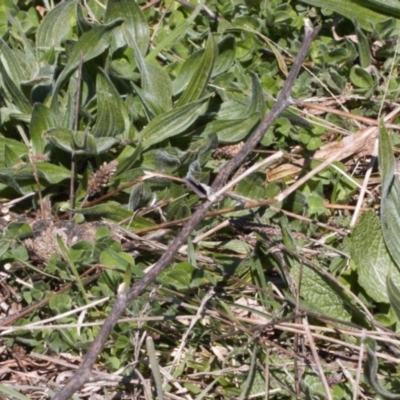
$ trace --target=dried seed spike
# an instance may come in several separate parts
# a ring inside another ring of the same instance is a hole
[[[109,182],[111,178],[115,173],[117,169],[118,165],[118,161],[114,160],[109,163],[105,162],[100,166],[99,170],[92,174],[88,182],[88,195],[89,197],[93,196],[100,191],[102,187],[106,187]]]

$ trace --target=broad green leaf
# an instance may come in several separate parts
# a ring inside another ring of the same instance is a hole
[[[370,88],[373,84],[373,80],[370,74],[364,69],[356,65],[354,66],[353,66],[350,72],[350,78],[353,84],[360,88]]]
[[[78,66],[82,54],[83,62],[93,59],[105,51],[109,46],[109,40],[112,30],[123,23],[123,19],[118,19],[106,25],[97,26],[82,35],[72,48],[68,61],[63,70],[58,78],[53,91],[52,104],[52,109],[57,101],[58,92],[63,84]]]
[[[212,78],[224,72],[229,69],[233,62],[235,57],[235,41],[234,36],[229,34],[222,39],[217,45],[218,49],[218,53],[212,73]],[[204,56],[205,49],[200,49],[193,54],[183,63],[175,80],[172,82],[173,94],[176,95],[182,92],[186,88],[195,72],[200,60]]]
[[[108,22],[120,18],[124,18],[124,24],[119,28],[114,31],[114,35],[117,47],[121,47],[126,43],[133,49],[135,42],[142,56],[146,55],[150,40],[149,28],[146,20],[140,8],[135,0],[108,0],[105,17],[105,21]]]
[[[352,237],[351,255],[357,267],[359,284],[375,301],[379,302],[388,303],[389,300],[386,288],[386,279],[390,276],[397,285],[400,285],[400,274],[392,260],[386,248],[383,237],[379,219],[373,212],[368,212],[363,214],[353,232]]]
[[[16,178],[12,175],[14,175],[16,171],[14,168],[1,168],[0,171],[0,182],[13,189],[18,193],[24,195],[29,193],[32,192],[32,187],[25,187],[24,185],[20,185]],[[33,178],[32,174],[31,173],[31,178]]]
[[[117,222],[131,218],[133,218],[133,213],[124,207],[122,207],[119,203],[110,201],[105,203],[82,209],[71,210],[75,213],[87,215],[107,218]]]
[[[61,314],[65,312],[70,311],[72,306],[72,300],[70,296],[65,293],[61,293],[60,295],[54,296],[50,299],[49,304],[50,309],[56,313],[57,314]]]
[[[213,68],[217,54],[217,49],[213,38],[211,33],[208,38],[204,54],[199,61],[197,66],[193,74],[187,87],[179,99],[177,107],[183,106],[197,100],[202,97],[204,92],[207,87]]]
[[[32,113],[31,122],[29,127],[30,135],[32,145],[33,155],[39,155],[44,153],[45,146],[46,142],[44,138],[43,139],[43,134],[45,131],[58,125],[55,117],[52,111],[44,105],[40,103],[35,103]]]
[[[127,109],[117,90],[109,78],[103,70],[101,70],[97,77],[96,93],[97,99],[97,118],[96,123],[92,129],[92,135],[96,137],[114,137],[123,133],[129,131],[130,123]]]
[[[77,154],[100,154],[108,150],[119,141],[112,137],[100,137],[94,138],[94,136],[87,132],[80,132],[82,131],[75,132],[69,129],[63,128],[53,128],[46,130],[43,136],[45,140],[57,147],[67,152],[72,153],[73,150]]]
[[[205,110],[207,105],[207,99],[204,98],[181,107],[176,108],[158,116],[151,121],[141,133],[142,143],[143,149],[145,149],[168,138],[178,135],[188,128]]]
[[[12,168],[16,165],[20,163],[21,163],[21,158],[19,158],[17,154],[10,148],[6,145],[5,145],[4,149],[5,155],[4,159],[4,163],[7,168]]]
[[[235,38],[233,35],[229,34],[217,43],[218,55],[215,61],[214,67],[212,73],[212,78],[226,71],[230,68],[234,61],[235,57],[235,49],[236,47],[235,42]]]
[[[67,1],[62,1],[48,13],[40,24],[37,32],[36,41],[37,50],[46,51],[53,47],[58,47],[71,30],[70,23],[69,25],[71,15],[76,6],[77,0],[71,0]]]
[[[388,296],[391,306],[393,309],[397,318],[398,322],[400,322],[400,287],[399,285],[394,283],[394,282],[389,275],[386,282],[387,286],[387,292]]]
[[[204,137],[212,134],[216,134],[220,143],[235,143],[240,141],[244,139],[251,131],[260,120],[259,112],[255,112],[245,118],[238,119],[220,120],[216,120],[209,123],[206,127],[202,133]]]
[[[381,219],[383,237],[389,253],[399,269],[400,267],[400,183],[394,175],[394,159],[392,145],[390,138],[382,121],[380,127],[379,146],[379,156],[378,154],[381,175],[382,179]]]
[[[254,113],[258,112],[260,119],[264,118],[265,113],[266,109],[265,101],[263,91],[257,76],[256,74],[251,74],[251,95],[246,115],[250,115]]]
[[[19,19],[13,16],[11,12],[8,12],[7,16],[10,24],[11,24],[11,26],[17,30],[20,37],[19,38],[23,45],[23,49],[25,57],[26,62],[31,64],[32,65],[36,65],[37,61],[35,52],[32,45],[32,42],[26,37],[25,32]]]
[[[141,90],[135,87],[143,103],[150,113],[154,116],[170,110],[172,106],[172,86],[171,81],[167,73],[162,68],[157,65],[153,65],[146,62],[142,55],[134,38],[131,38],[130,42],[134,50],[135,57],[141,76]]]
[[[186,262],[183,262],[165,270],[159,275],[158,279],[164,283],[162,284],[170,285],[176,290],[180,291],[182,290],[186,290],[190,289],[193,275],[196,271],[192,265]]]
[[[36,169],[38,173],[39,178],[43,178],[44,179],[51,184],[57,184],[66,179],[70,179],[71,175],[71,171],[63,166],[57,165],[47,162],[36,162]]]
[[[125,146],[121,153],[120,154],[117,159],[118,163],[118,167],[117,174],[120,174],[130,169],[139,158],[141,154],[142,150],[142,147],[140,142],[136,147],[129,146],[129,145]]]
[[[390,3],[385,0],[380,1],[381,4],[380,11],[375,11],[374,7],[366,8],[371,5],[371,1],[375,1],[379,0],[372,0],[370,1],[366,0],[300,0],[310,5],[330,10],[348,18],[355,17],[361,28],[366,30],[371,31],[376,24],[384,22],[390,17],[394,17],[399,11],[396,6],[387,8],[384,11],[391,11],[388,13],[383,13],[384,9]],[[400,32],[400,20],[396,20],[396,31]]]
[[[7,90],[9,94],[10,98],[15,104],[18,108],[20,112],[25,114],[30,115],[32,111],[32,107],[29,102],[29,101],[22,92],[19,87],[17,87],[13,80],[10,77],[6,71],[2,62],[0,60],[0,71],[2,79]]]
[[[19,60],[4,40],[0,38],[0,59],[2,62],[2,64],[15,85],[20,85],[22,81],[26,80],[27,76],[21,66]]]
[[[11,12],[15,13],[19,10],[18,9],[14,1],[12,0],[3,0],[0,4],[0,38],[3,37],[8,29],[8,22],[7,13],[11,11]]]
[[[312,267],[305,264],[301,265],[293,255],[286,254],[286,258],[288,262],[293,281],[300,286],[300,294],[304,301],[304,306],[321,314],[346,321],[350,321],[352,316],[348,309],[350,305],[350,301],[346,297],[342,290],[334,281],[323,275]],[[286,229],[282,229],[285,246],[291,249],[295,249],[295,243]],[[300,277],[301,281],[299,282]]]

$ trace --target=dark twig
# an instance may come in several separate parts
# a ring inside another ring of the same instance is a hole
[[[166,267],[169,266],[179,248],[184,244],[191,233],[203,218],[213,202],[206,199],[197,209],[178,235],[163,255],[147,274],[127,291],[120,292],[110,313],[76,373],[59,393],[52,400],[67,400],[78,390],[83,386],[90,376],[94,364],[112,330],[125,309],[134,299],[138,298]],[[320,29],[306,26],[304,40],[283,88],[272,110],[262,122],[237,155],[230,161],[222,167],[212,186],[213,192],[222,188],[230,176],[242,163],[248,155],[256,146],[272,123],[291,102],[290,94],[296,78],[310,46]]]
[[[81,53],[79,57],[79,62],[77,78],[77,86],[75,103],[74,116],[74,128],[75,135],[78,130],[79,126],[79,112],[81,92],[82,67],[83,65],[83,53]],[[74,210],[75,204],[75,186],[74,188],[75,183],[76,163],[76,155],[74,150],[72,150],[71,159],[71,170],[70,193],[70,208]],[[72,219],[74,213],[70,212],[69,219]]]

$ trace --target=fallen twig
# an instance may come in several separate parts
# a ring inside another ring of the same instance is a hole
[[[191,233],[202,220],[215,199],[216,198],[206,199],[197,209],[163,255],[148,273],[128,290],[121,290],[109,315],[87,353],[80,367],[63,389],[54,396],[52,400],[67,400],[78,390],[83,386],[90,376],[94,364],[112,330],[127,306],[135,299],[143,293],[146,289],[171,262],[179,248],[184,244]],[[305,57],[312,42],[318,33],[320,28],[306,25],[304,38],[298,54],[277,101],[269,113],[236,156],[222,167],[211,187],[212,191],[216,192],[224,186],[230,176],[242,163],[259,142],[267,130],[286,107],[293,103],[290,94]]]

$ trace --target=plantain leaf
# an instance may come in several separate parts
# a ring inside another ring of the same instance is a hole
[[[213,68],[217,54],[217,49],[212,35],[209,35],[206,46],[205,51],[203,55],[199,61],[197,66],[193,74],[187,87],[181,96],[177,104],[177,108],[183,106],[197,100],[201,98],[208,84]]]
[[[127,43],[131,48],[135,48],[135,43],[142,57],[146,54],[150,40],[149,28],[146,20],[140,8],[135,0],[108,0],[105,16],[105,21],[109,22],[120,18],[124,18],[124,24],[119,28],[114,31],[113,35],[116,42],[116,47],[122,47]]]
[[[10,77],[6,71],[2,62],[0,60],[0,71],[4,85],[7,90],[9,94],[10,98],[15,104],[17,106],[20,113],[30,115],[32,111],[32,107],[28,100],[22,92],[16,85]]]
[[[361,28],[372,32],[376,24],[385,22],[390,17],[400,18],[400,12],[398,2],[382,0],[300,0],[303,2],[316,7],[330,10],[348,18],[354,16]],[[400,30],[400,20],[396,20],[396,30],[397,34]]]
[[[27,76],[24,72],[18,59],[10,48],[4,40],[0,38],[0,59],[7,73],[14,83],[16,85],[20,85],[22,81],[26,80]]]
[[[43,135],[44,139],[58,148],[69,153],[75,152],[75,154],[98,155],[108,150],[119,141],[112,137],[98,137],[96,138],[88,132],[80,132],[82,131],[75,132],[69,129],[56,127],[49,129]]]
[[[37,31],[36,42],[37,50],[46,51],[53,47],[61,46],[60,45],[63,39],[67,36],[71,29],[71,27],[69,23],[72,12],[75,9],[77,2],[76,0],[70,0],[68,1],[62,1],[48,13],[40,24]]]
[[[204,98],[181,107],[176,108],[158,116],[151,121],[141,133],[142,143],[143,149],[145,149],[168,138],[175,136],[187,129],[205,110],[207,106],[207,99]]]
[[[97,98],[97,120],[92,130],[93,137],[103,137],[105,136],[114,137],[129,131],[130,123],[127,109],[118,92],[104,71],[100,68],[100,72],[97,76],[96,92]]]
[[[216,134],[220,143],[233,143],[238,142],[244,139],[256,125],[260,121],[259,112],[255,112],[250,115],[244,118],[239,119],[217,120],[208,123],[202,134],[203,137],[206,137],[212,134]]]
[[[359,284],[375,301],[379,302],[388,303],[389,300],[386,288],[386,279],[390,276],[397,285],[400,285],[400,274],[396,266],[393,262],[386,248],[383,237],[379,219],[374,212],[367,212],[362,215],[352,234],[351,247],[351,255],[357,267]]]
[[[398,322],[400,322],[400,289],[399,291],[400,286],[393,281],[390,276],[388,276],[386,281],[387,287],[387,292],[389,299],[391,305],[394,311],[397,318]]]
[[[109,46],[109,38],[113,29],[122,24],[123,20],[121,19],[117,19],[108,24],[94,27],[92,30],[84,33],[75,44],[72,49],[67,63],[58,78],[54,87],[52,97],[52,109],[56,105],[58,93],[62,85],[78,66],[81,54],[83,58],[83,63],[94,58],[104,52]]]
[[[37,102],[34,106],[32,113],[31,122],[29,128],[32,146],[33,154],[36,155],[43,154],[44,152],[46,142],[43,136],[44,132],[49,129],[57,126],[57,120],[54,115],[52,111],[44,105]]]
[[[370,66],[372,62],[372,59],[369,45],[368,40],[363,32],[359,27],[355,20],[353,20],[357,37],[359,51],[360,59],[360,63],[362,68],[366,68]]]
[[[391,140],[382,121],[380,125],[379,150],[379,162],[382,181],[381,217],[382,231],[383,235],[388,251],[398,268],[400,268],[400,183],[394,175],[394,159]]]
[[[159,43],[146,57],[146,61],[150,63],[156,58],[163,49],[175,43],[177,38],[181,35],[184,35],[191,24],[199,14],[202,10],[205,2],[205,0],[199,0],[197,6],[193,11],[189,18],[188,18],[181,24],[171,32],[162,40]]]

